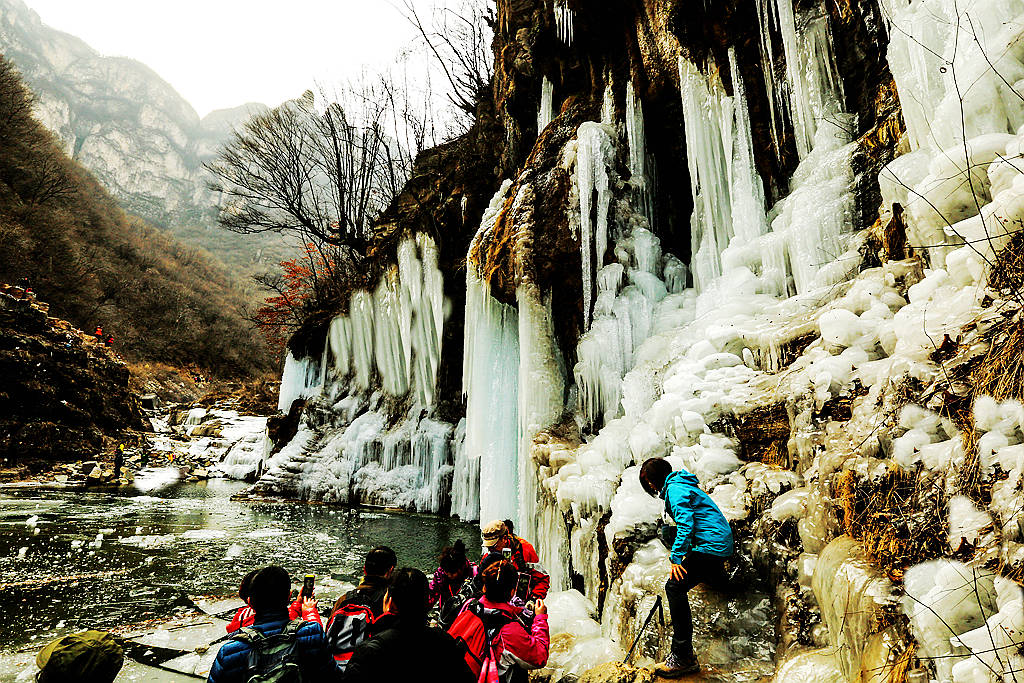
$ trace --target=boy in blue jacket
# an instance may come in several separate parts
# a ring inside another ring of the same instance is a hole
[[[734,544],[730,525],[716,504],[700,487],[697,477],[685,470],[673,471],[670,463],[662,458],[651,458],[644,462],[640,471],[640,482],[647,494],[665,499],[666,510],[672,517],[676,525],[670,553],[671,575],[666,584],[666,593],[673,624],[672,649],[667,661],[656,669],[657,674],[666,678],[676,678],[701,671],[692,646],[693,624],[687,593],[693,587],[702,583],[718,584],[725,575],[724,562],[733,554]]]
[[[273,662],[254,661],[253,645],[246,640],[246,631],[254,631],[264,638],[287,632],[289,643],[293,644],[286,656],[297,664],[301,672],[302,680],[328,683],[340,680],[341,675],[324,641],[324,631],[319,621],[289,620],[289,605],[291,581],[286,570],[277,566],[268,566],[255,573],[249,584],[249,603],[256,616],[251,629],[244,629],[221,648],[208,676],[208,683],[245,683],[258,673],[265,673],[259,669]],[[302,612],[311,616],[316,612],[315,600],[307,599]]]

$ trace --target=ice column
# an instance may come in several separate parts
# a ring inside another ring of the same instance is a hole
[[[603,266],[604,257],[608,247],[608,217],[612,196],[609,173],[614,164],[614,130],[605,124],[586,122],[579,127],[577,138],[576,182],[579,196],[581,256],[583,273],[583,296],[585,324],[590,325],[595,272]]]
[[[466,421],[463,417],[456,427],[453,444],[454,454],[454,470],[452,484],[452,491],[451,514],[456,515],[464,521],[479,519],[480,515],[480,457],[470,458],[465,448],[466,432]]]
[[[695,283],[699,291],[721,274],[720,254],[728,244],[731,233],[731,210],[729,164],[731,154],[733,119],[733,101],[726,94],[715,69],[707,69],[714,75],[709,78],[684,56],[679,59],[681,91],[684,114],[687,155],[694,206],[692,221],[692,266]]]
[[[321,365],[317,359],[311,357],[296,359],[290,351],[287,355],[280,388],[278,408],[282,413],[288,413],[294,400],[310,398],[319,394],[323,387]]]
[[[832,48],[832,40],[827,16],[819,9],[800,17],[794,11],[793,0],[762,0],[767,6],[761,6],[762,32],[766,33],[772,17],[776,20],[782,39],[786,65],[786,88],[772,88],[773,80],[767,81],[770,92],[784,97],[788,100],[786,110],[792,119],[798,154],[801,159],[809,154],[814,145],[815,135],[820,122],[840,111],[843,103],[842,85]],[[769,36],[769,43],[765,49],[771,49]]]
[[[437,248],[429,236],[421,233],[400,243],[397,252],[397,264],[384,273],[373,292],[362,290],[351,293],[348,315],[334,317],[329,327],[323,366],[325,379],[329,368],[336,380],[350,379],[350,388],[360,392],[376,388],[375,375],[380,377],[380,384],[389,395],[399,398],[409,393],[419,406],[432,406],[442,343],[444,316],[443,276],[439,270]]]
[[[557,422],[563,411],[564,395],[564,373],[553,327],[550,296],[544,298],[534,283],[523,283],[517,290],[519,329],[519,410],[520,433],[519,468],[520,496],[519,513],[524,533],[535,539],[539,533],[537,507],[539,493],[537,489],[537,470],[532,457],[533,437],[541,430]]]
[[[542,82],[540,107],[538,113],[537,131],[539,135],[554,118],[553,105],[553,83],[544,75]]]
[[[467,401],[465,450],[463,459],[479,460],[480,482],[480,519],[485,520],[509,518],[518,521],[519,485],[518,477],[519,423],[518,413],[519,357],[519,322],[516,308],[499,302],[491,296],[488,283],[477,276],[471,263],[467,268],[467,285],[463,390]]]

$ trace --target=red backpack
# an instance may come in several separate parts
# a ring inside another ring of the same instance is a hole
[[[376,618],[371,608],[365,605],[349,602],[338,608],[331,616],[327,626],[325,639],[329,650],[333,655],[340,670],[344,671],[357,646],[370,637],[372,628]]]
[[[465,660],[471,671],[480,683],[497,683],[499,678],[498,663],[494,647],[494,642],[502,628],[514,619],[505,612],[497,609],[485,608],[478,599],[467,603],[464,609],[455,620],[448,632],[465,650]]]

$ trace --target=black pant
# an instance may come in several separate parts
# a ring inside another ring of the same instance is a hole
[[[715,586],[720,585],[725,576],[724,566],[725,558],[697,552],[689,552],[682,566],[686,569],[686,576],[682,582],[671,578],[666,582],[666,594],[673,625],[672,653],[681,659],[688,660],[694,657],[692,640],[693,636],[693,626],[690,606],[687,593],[692,587],[703,583]]]

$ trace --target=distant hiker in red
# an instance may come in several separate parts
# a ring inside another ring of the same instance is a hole
[[[511,562],[503,560],[486,567],[482,573],[484,588],[484,597],[469,602],[449,630],[449,634],[464,643],[466,663],[478,681],[489,683],[514,683],[527,680],[527,671],[546,666],[549,652],[549,632],[546,606],[542,600],[535,600],[532,621],[522,607],[513,606],[510,601],[516,589],[519,573]]]
[[[93,335],[99,345],[103,343],[103,330],[101,326],[97,326],[94,331]]]
[[[110,348],[113,344],[114,340],[113,335],[108,335],[106,338],[105,342],[105,346]]]

